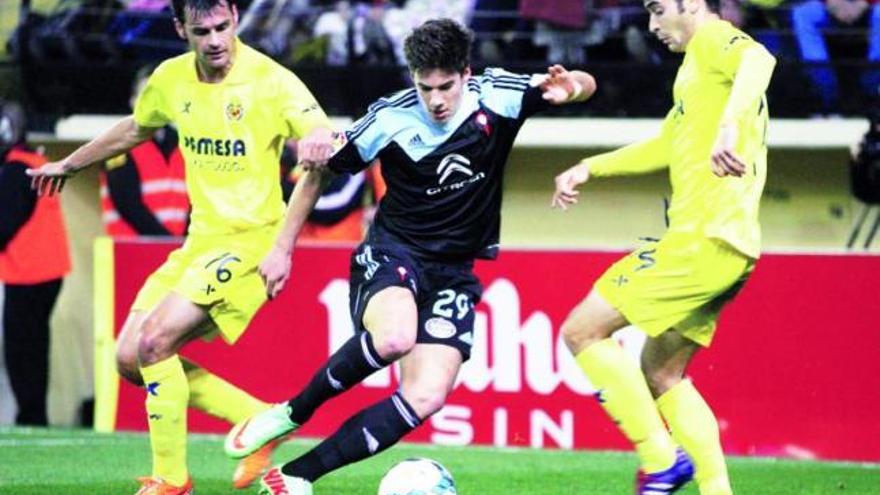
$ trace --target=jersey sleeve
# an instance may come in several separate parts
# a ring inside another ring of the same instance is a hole
[[[476,78],[481,100],[490,109],[503,117],[514,119],[523,119],[536,112],[545,108],[540,92],[534,83],[535,78],[530,75],[512,73],[498,68],[489,68],[480,76]]]
[[[300,138],[308,134],[314,129],[320,127],[330,128],[331,124],[325,113],[315,98],[305,85],[296,75],[284,69],[282,75],[279,76],[280,84],[279,100],[277,103],[281,113],[281,117],[286,126],[285,133],[287,137]]]
[[[354,174],[366,169],[373,159],[367,160],[363,159],[359,147],[350,139],[350,129],[345,135],[348,140],[331,158],[328,164],[329,168],[335,172]]]
[[[172,122],[172,113],[168,105],[168,99],[166,94],[171,83],[167,76],[167,70],[164,70],[163,64],[158,67],[149,78],[142,92],[137,98],[134,110],[134,119],[138,126],[146,128],[160,128]]]
[[[753,47],[760,47],[760,45],[747,35],[739,30],[730,30],[724,29],[712,34],[708,39],[702,51],[703,59],[730,79],[734,78],[742,61],[743,55],[747,50]]]

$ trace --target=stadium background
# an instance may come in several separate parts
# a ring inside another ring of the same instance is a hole
[[[548,209],[553,175],[580,158],[633,139],[653,124],[665,104],[672,75],[669,62],[652,69],[633,64],[602,61],[583,65],[596,73],[601,88],[607,83],[621,92],[615,81],[642,79],[638,94],[601,90],[595,102],[579,109],[580,115],[548,117],[526,131],[512,155],[505,186],[502,242],[507,248],[546,251],[561,249],[625,250],[635,245],[638,237],[662,233],[667,181],[663,174],[611,180],[587,188],[583,205],[564,214]],[[831,118],[812,118],[807,83],[796,60],[784,57],[770,92],[771,115],[783,116],[772,121],[769,176],[762,207],[765,252],[822,252],[830,256],[816,263],[830,267],[847,256],[877,253],[880,242],[867,242],[880,213],[856,201],[849,192],[849,149],[867,128],[862,111],[872,104],[852,88],[844,88],[840,112]],[[95,395],[94,240],[102,233],[95,166],[69,183],[62,199],[72,245],[75,271],[67,278],[54,316],[49,409],[50,423],[59,426],[75,426],[91,416],[82,406]],[[130,78],[136,66],[132,61],[78,66],[55,61],[25,66],[4,51],[0,65],[0,95],[23,99],[28,105],[32,119],[31,142],[44,146],[48,157],[61,157],[107,125],[107,117],[83,118],[83,114],[101,115],[123,113]],[[878,279],[877,263],[870,262],[856,269],[872,272],[835,273],[826,280],[843,286],[850,280],[868,281],[841,296],[831,287],[822,288],[828,298],[814,300],[838,310],[854,323],[839,329],[840,321],[818,321],[797,331],[821,334],[869,349],[878,349],[877,335],[864,322],[876,319],[880,298],[869,281]],[[360,103],[341,98],[339,85],[328,85],[328,94],[316,91],[320,101],[345,120]],[[779,358],[787,366],[820,367],[818,362],[801,362],[796,352],[822,360],[821,339],[804,339],[815,348],[797,350],[797,337],[793,335],[790,353]],[[7,39],[17,19],[18,1],[4,1],[0,3],[0,38]],[[315,67],[292,67],[316,88],[346,72],[327,73]],[[864,379],[877,375],[877,364],[866,359],[847,368]],[[862,67],[858,53],[836,60],[843,70]],[[869,394],[854,405],[868,411],[880,410],[876,397]],[[783,299],[780,306],[771,309],[779,315],[798,310],[797,302]],[[0,401],[0,423],[8,423],[12,414],[5,394]],[[514,61],[515,70],[541,70],[541,61]],[[876,450],[864,455],[844,455],[840,458],[880,460]],[[384,88],[363,88],[359,98],[369,100]],[[51,10],[54,0],[32,1],[34,9]],[[867,437],[880,438],[880,428],[867,424]],[[367,79],[382,73],[360,68]],[[661,101],[643,101],[643,93],[655,95]],[[814,391],[815,400],[823,400],[818,384]],[[856,225],[863,225],[850,247]],[[791,328],[770,328],[761,331],[787,331]],[[727,334],[724,338],[734,341],[738,335]],[[785,317],[773,320],[785,326]]]

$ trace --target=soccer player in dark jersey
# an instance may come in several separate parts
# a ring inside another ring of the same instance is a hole
[[[474,310],[483,289],[473,273],[474,258],[495,258],[498,246],[503,172],[516,136],[525,119],[548,106],[586,100],[596,88],[591,75],[553,65],[545,75],[522,75],[489,68],[481,76],[472,76],[468,58],[473,34],[452,20],[430,20],[414,30],[405,41],[405,53],[415,86],[373,103],[366,114],[345,132],[346,143],[328,162],[330,171],[353,174],[380,157],[388,189],[367,237],[352,256],[350,306],[358,333],[335,353],[296,397],[238,424],[227,436],[225,448],[230,457],[242,457],[304,424],[325,401],[344,392],[378,370],[399,359],[401,367],[401,387],[388,398],[357,413],[318,446],[293,461],[270,470],[262,479],[263,493],[312,494],[312,482],[331,471],[376,454],[393,445],[443,406],[463,362],[469,358],[473,336]],[[314,167],[298,184],[289,206],[287,222],[273,251],[260,267],[273,297],[287,282],[294,239],[320,191],[322,169]],[[319,156],[305,159],[314,166],[322,162]]]

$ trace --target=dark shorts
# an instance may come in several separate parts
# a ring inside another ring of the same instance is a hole
[[[419,260],[400,247],[362,243],[351,257],[350,300],[350,310],[356,331],[364,331],[363,314],[369,300],[375,294],[388,287],[404,287],[413,294],[418,311],[417,343],[440,344],[454,347],[460,351],[465,361],[469,358],[472,345],[475,316],[473,307],[479,302],[482,292],[482,285],[474,274],[472,263],[450,263]]]

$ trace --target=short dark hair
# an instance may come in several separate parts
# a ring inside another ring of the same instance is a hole
[[[470,57],[471,47],[474,37],[471,31],[452,19],[433,19],[427,21],[412,31],[404,41],[404,54],[410,71],[414,73],[420,71],[438,69],[451,72],[463,73],[470,65]]]
[[[187,9],[189,9],[195,12],[207,12],[215,7],[225,3],[230,9],[235,5],[236,0],[172,0],[173,14],[176,20],[178,20],[182,25],[185,21],[185,13]]]

